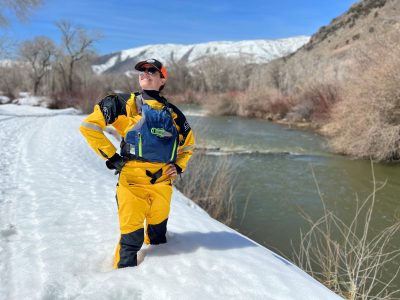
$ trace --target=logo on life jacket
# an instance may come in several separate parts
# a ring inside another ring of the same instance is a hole
[[[168,137],[172,137],[172,133],[171,133],[167,131],[162,128],[153,128],[155,127],[151,128],[151,132],[152,134],[157,136],[161,138]]]

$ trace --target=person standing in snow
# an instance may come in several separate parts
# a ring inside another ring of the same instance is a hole
[[[137,265],[137,253],[144,244],[161,244],[167,242],[166,236],[172,191],[172,184],[177,175],[184,171],[192,155],[194,143],[194,135],[183,113],[160,94],[167,81],[167,70],[161,62],[155,59],[148,59],[135,64],[135,69],[139,71],[140,92],[123,94],[119,93],[111,94],[102,99],[94,108],[93,112],[85,119],[80,127],[80,131],[86,139],[89,145],[105,160],[108,168],[116,171],[119,175],[116,194],[121,235],[114,258],[114,268],[123,268]],[[123,138],[119,155],[112,143],[108,140],[103,131],[107,125],[112,125]]]

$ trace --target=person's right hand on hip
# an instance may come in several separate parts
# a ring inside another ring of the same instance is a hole
[[[169,163],[168,168],[165,173],[168,177],[176,177],[178,173],[177,170],[176,166],[174,164],[170,164]]]

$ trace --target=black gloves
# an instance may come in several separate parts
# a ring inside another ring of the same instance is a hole
[[[126,162],[126,160],[117,153],[116,152],[113,156],[106,161],[106,165],[108,169],[112,170],[116,170],[115,174],[116,174],[120,173],[122,169]]]

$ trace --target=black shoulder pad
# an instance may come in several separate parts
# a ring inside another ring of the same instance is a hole
[[[126,105],[126,102],[130,99],[131,95],[131,93],[119,93],[115,94],[117,95],[122,98],[122,99],[125,103]]]
[[[99,103],[100,108],[102,112],[107,125],[112,123],[121,115],[126,115],[126,103],[130,96],[130,94],[111,94],[102,99]]]
[[[169,107],[177,114],[177,119],[175,119],[175,121],[180,128],[180,132],[179,133],[183,135],[185,141],[186,137],[187,136],[191,129],[191,128],[184,115],[176,106],[170,103],[168,103]]]

